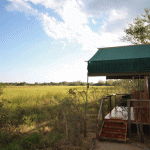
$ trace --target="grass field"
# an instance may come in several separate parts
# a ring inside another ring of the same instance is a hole
[[[81,91],[86,90],[86,86],[9,86],[4,89],[3,93],[4,94],[0,97],[6,99],[11,99],[13,98],[21,95],[22,96],[41,96],[46,95],[50,93],[51,95],[55,95],[59,93],[59,94],[63,95],[68,93],[69,89],[78,89],[76,90]],[[93,88],[100,90],[104,89],[108,89],[107,88],[106,86],[102,86],[98,87],[90,87],[89,90],[91,90]],[[110,88],[109,86],[108,88]]]
[[[46,103],[46,101],[54,99],[61,100],[66,97],[68,96],[69,89],[71,89],[76,92],[86,92],[86,87],[84,86],[30,86],[9,86],[3,89],[3,95],[0,96],[0,102],[4,101],[3,102],[5,103],[4,106],[5,107],[12,109],[18,106],[21,107],[29,106],[33,106],[37,104],[42,104]],[[102,96],[107,94],[107,90],[112,93],[113,91],[113,87],[108,87],[102,86],[100,87],[90,87],[88,91],[88,101],[95,99],[92,97],[95,93],[100,99]],[[85,98],[85,93],[83,96],[84,100]]]
[[[79,147],[77,149],[85,150],[90,148],[88,143],[92,141],[88,132],[88,138],[87,138],[83,138],[83,123],[85,110],[86,92],[86,86],[9,86],[4,88],[3,93],[0,97],[0,149],[5,150],[41,149],[45,149],[49,148],[51,150],[58,149],[69,149],[69,144],[71,150],[73,146]],[[101,98],[108,94],[117,93],[125,93],[125,91],[128,93],[127,88],[125,89],[120,86],[116,87],[97,86],[88,88],[88,101],[87,110],[98,112],[101,101]],[[107,111],[107,99],[105,105],[106,113]],[[114,102],[112,98],[112,105],[114,105]],[[65,144],[64,148],[61,147],[61,146]],[[138,143],[138,140],[133,141]],[[130,92],[130,87],[128,89]],[[88,139],[90,140],[87,142]]]
[[[62,139],[73,132],[74,128],[78,128],[78,125],[81,124],[84,116],[85,103],[86,97],[86,86],[25,86],[9,86],[3,89],[3,93],[0,97],[0,123],[1,127],[0,132],[0,145],[1,149],[14,149],[13,147],[17,147],[15,149],[43,149],[53,146],[53,144]],[[93,106],[94,109],[99,106],[102,96],[106,96],[107,92],[112,93],[115,91],[114,87],[104,87],[90,87],[88,91],[88,106]],[[45,133],[49,133],[46,136]]]

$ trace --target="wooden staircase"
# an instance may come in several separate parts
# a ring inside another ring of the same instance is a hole
[[[126,120],[116,119],[104,119],[103,125],[101,131],[100,136],[100,140],[102,139],[115,140],[120,141],[124,141],[126,144],[127,138],[126,140],[127,132],[127,122]]]

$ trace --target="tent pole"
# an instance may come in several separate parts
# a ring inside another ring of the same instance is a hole
[[[107,92],[107,97],[108,95],[108,86],[107,82],[107,78],[106,76],[106,80]]]
[[[87,85],[86,94],[86,98],[85,111],[85,118],[86,120],[86,116],[87,106],[87,101],[88,89],[88,73],[87,75]]]
[[[84,137],[87,137],[87,120],[86,116],[87,108],[87,97],[89,85],[88,82],[88,69],[87,71],[87,84],[86,95],[86,99],[85,108],[85,112],[84,125]]]
[[[140,73],[139,75],[139,102],[140,116],[140,142],[143,143],[144,143],[143,134],[143,128],[141,120],[141,90],[140,77]]]

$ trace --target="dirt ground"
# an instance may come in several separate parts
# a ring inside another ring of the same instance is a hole
[[[113,142],[103,141],[95,140],[95,148],[91,149],[92,150],[144,150],[146,149],[139,146],[132,144],[127,144],[123,143]]]

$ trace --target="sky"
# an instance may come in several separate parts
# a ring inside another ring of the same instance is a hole
[[[81,0],[0,0],[0,82],[23,82],[32,83],[39,82],[37,83],[50,82],[60,82],[65,81],[69,82],[78,81],[86,82],[87,78],[87,61],[97,52],[97,48],[111,47],[116,46],[131,45],[131,42],[123,42],[120,40],[125,34],[124,30],[137,16],[145,13],[144,8],[150,8],[150,0]],[[97,82],[100,80],[105,80],[105,77],[90,77],[88,82]]]

